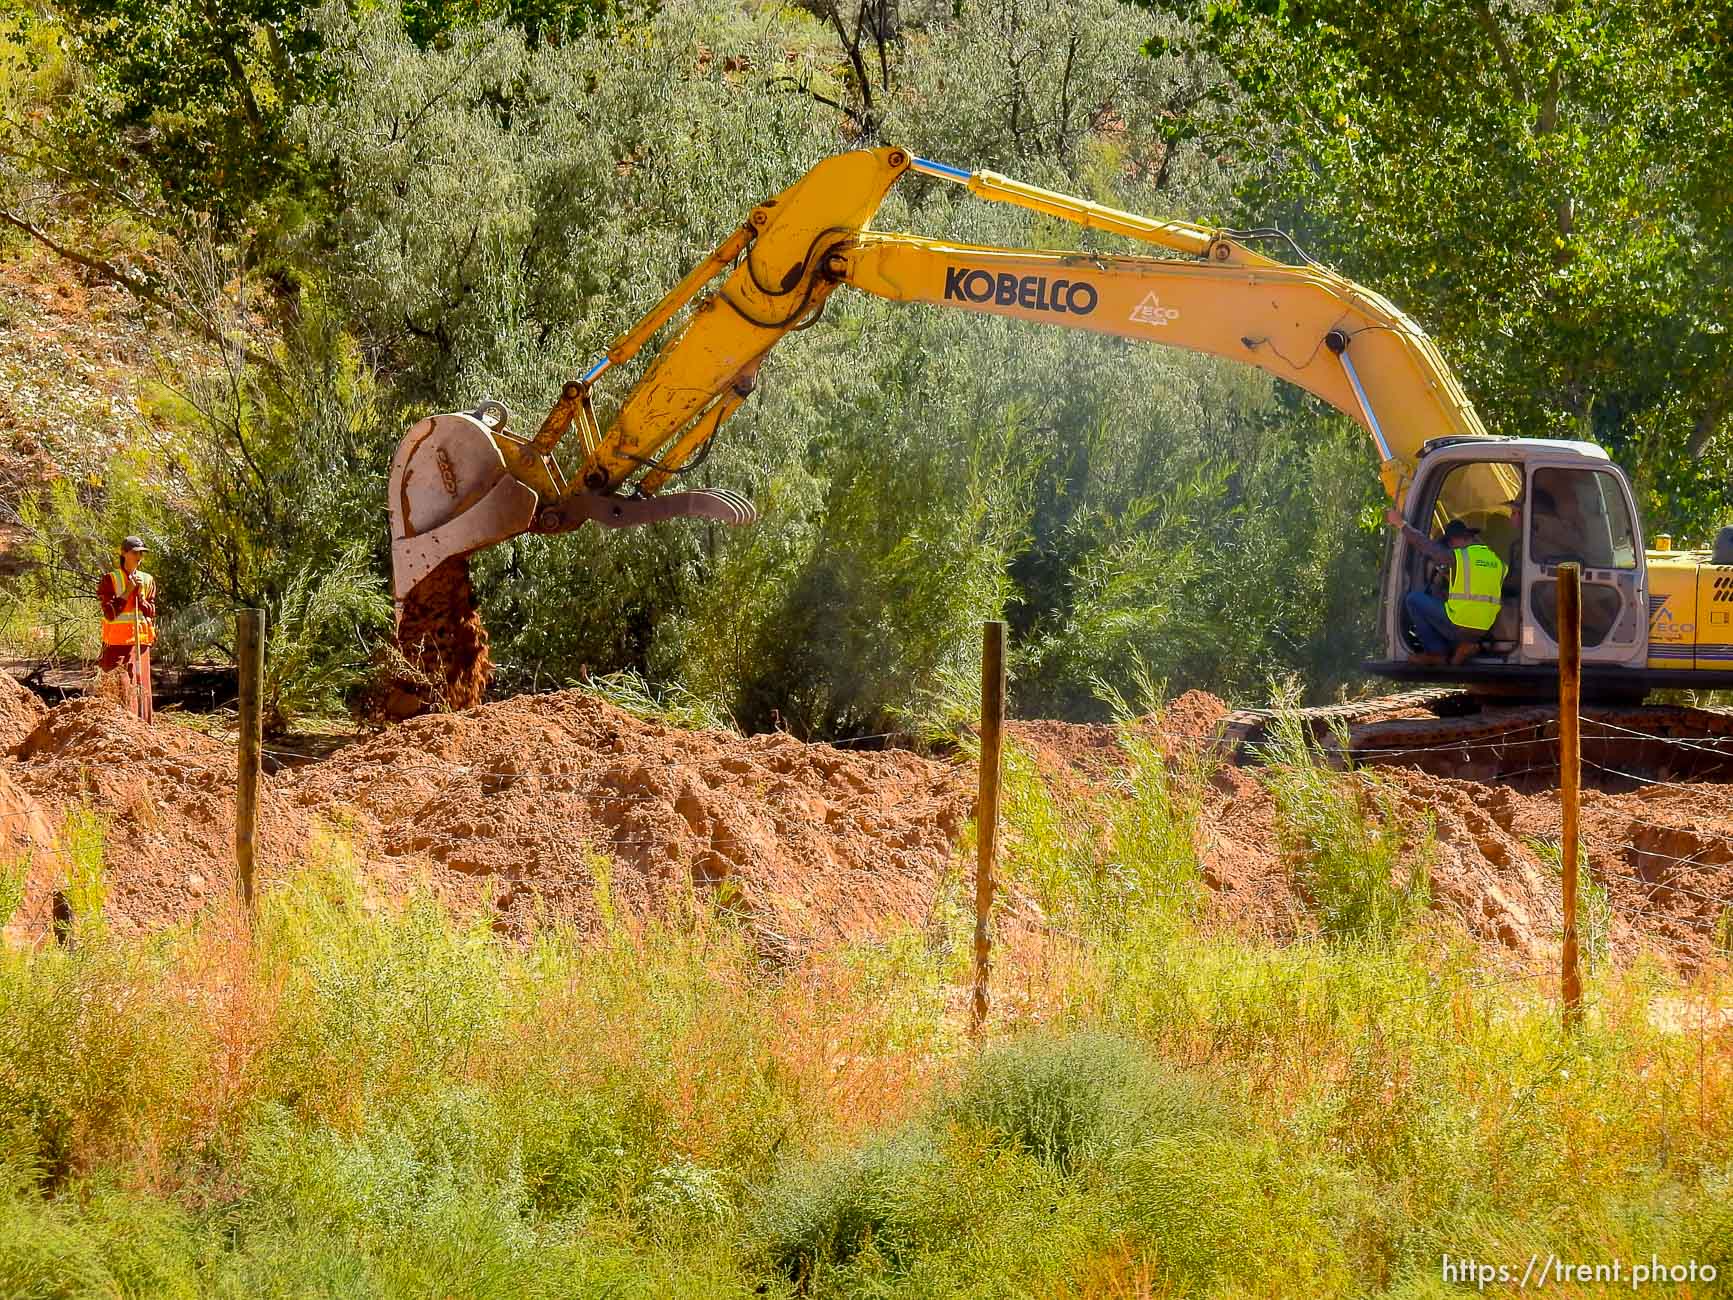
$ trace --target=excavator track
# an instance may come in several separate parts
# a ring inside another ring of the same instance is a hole
[[[1298,711],[1312,738],[1320,743],[1328,741],[1336,725],[1352,726],[1372,719],[1415,710],[1430,710],[1441,716],[1453,713],[1452,700],[1461,704],[1454,712],[1466,711],[1472,704],[1470,693],[1452,685],[1406,691],[1339,704],[1302,709]],[[1225,749],[1238,762],[1249,761],[1269,740],[1269,729],[1282,712],[1273,708],[1247,708],[1233,711],[1223,720],[1221,733]]]
[[[1458,689],[1436,688],[1299,711],[1300,718],[1321,750],[1335,762],[1412,766],[1441,777],[1481,782],[1526,780],[1549,785],[1557,774],[1558,711],[1551,705],[1503,703]],[[1631,788],[1661,780],[1733,780],[1733,710],[1666,704],[1640,705],[1590,704],[1581,709],[1581,734],[1586,783],[1606,788]],[[1221,734],[1225,753],[1240,765],[1261,760],[1276,710],[1247,709],[1228,715]]]

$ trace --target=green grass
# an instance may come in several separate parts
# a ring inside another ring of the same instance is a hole
[[[714,702],[694,693],[677,681],[658,691],[641,673],[629,669],[621,670],[571,683],[637,717],[670,726],[695,729],[737,731],[738,727],[725,710]]]
[[[1264,776],[1277,805],[1280,844],[1315,907],[1323,933],[1338,938],[1379,938],[1397,933],[1428,903],[1432,826],[1410,827],[1374,774],[1348,766],[1344,772],[1334,770],[1311,737],[1290,696],[1271,724]],[[1337,753],[1348,753],[1349,742],[1345,729],[1335,735]]]
[[[1678,1033],[1649,1015],[1656,999],[1728,998],[1726,981],[1686,985],[1659,967],[1595,968],[1583,1032],[1564,1035],[1547,981],[1513,977],[1442,920],[1416,910],[1283,947],[1247,940],[1200,920],[1189,832],[1191,780],[1127,734],[1132,763],[1116,792],[1059,796],[1019,765],[1008,798],[1008,866],[1067,924],[1005,930],[995,961],[995,1013],[978,1048],[965,1033],[963,926],[838,947],[771,970],[725,913],[643,919],[610,905],[600,936],[546,922],[527,943],[504,941],[473,911],[418,895],[382,904],[342,840],[320,838],[300,874],[265,897],[251,936],[223,909],[150,937],[80,923],[72,947],[0,952],[0,1294],[26,1296],[1444,1295],[1439,1257],[1699,1260],[1733,1275],[1733,1071],[1726,1032]],[[101,826],[88,818],[72,826],[84,899],[101,900]],[[1316,799],[1339,797],[1355,778],[1315,768],[1303,774]]]

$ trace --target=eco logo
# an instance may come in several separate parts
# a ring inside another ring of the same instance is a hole
[[[1179,309],[1161,306],[1158,295],[1151,291],[1131,312],[1129,319],[1135,323],[1157,326],[1164,326],[1181,316]]]
[[[1650,638],[1670,642],[1682,641],[1695,636],[1696,628],[1695,623],[1677,623],[1671,610],[1667,607],[1669,597],[1651,595],[1649,599],[1651,618]]]

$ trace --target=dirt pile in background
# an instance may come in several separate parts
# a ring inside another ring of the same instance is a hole
[[[488,636],[476,608],[466,555],[447,558],[408,594],[403,605],[397,633],[398,644],[411,672],[385,675],[374,696],[373,713],[383,719],[400,720],[436,709],[462,710],[482,704],[494,672],[488,648]]]
[[[185,916],[211,897],[227,897],[233,888],[233,817],[236,762],[232,746],[167,722],[149,727],[108,700],[84,699],[65,703],[48,712],[0,773],[36,803],[57,836],[70,813],[83,808],[101,817],[108,915],[121,931],[152,927]],[[261,791],[258,857],[267,876],[295,861],[304,846],[310,819],[266,784]],[[50,853],[33,862],[20,922],[31,933],[41,933],[47,923],[50,892],[62,882],[65,867]]]
[[[1433,905],[1457,917],[1474,937],[1532,957],[1553,949],[1562,923],[1556,849],[1560,833],[1557,791],[1445,778],[1393,763],[1368,770],[1366,805],[1377,819],[1387,807],[1415,845],[1430,840]],[[1591,789],[1583,792],[1582,833],[1588,878],[1606,892],[1605,941],[1621,957],[1648,946],[1690,967],[1716,954],[1733,896],[1733,785],[1698,782],[1615,792]],[[1210,738],[1227,707],[1204,692],[1191,692],[1172,703],[1159,722],[1145,723],[1169,755],[1192,757],[1204,775],[1197,841],[1212,914],[1226,923],[1281,939],[1312,929],[1311,909],[1278,845],[1275,802],[1259,769],[1224,764]],[[1010,726],[1011,740],[1032,754],[1040,771],[1069,778],[1073,790],[1099,791],[1126,762],[1113,727],[1029,722]],[[1583,931],[1599,923],[1591,913]]]
[[[12,753],[41,723],[47,712],[46,706],[34,695],[7,673],[0,673],[0,755]]]
[[[957,858],[956,841],[972,811],[974,769],[898,751],[857,752],[770,735],[690,731],[641,720],[583,692],[562,692],[418,718],[262,783],[260,870],[263,883],[303,861],[311,829],[322,819],[355,836],[382,895],[422,876],[447,897],[480,898],[496,909],[500,927],[517,932],[540,909],[590,924],[607,897],[642,911],[669,909],[696,888],[741,915],[767,953],[928,919]],[[233,746],[162,721],[148,729],[110,703],[86,699],[45,712],[0,766],[0,851],[33,851],[23,930],[41,934],[59,863],[45,850],[71,811],[86,806],[105,820],[110,912],[121,929],[162,924],[232,890]],[[1588,874],[1611,906],[1585,905],[1585,939],[1627,957],[1646,945],[1690,966],[1715,952],[1733,890],[1733,785],[1704,783],[1584,793],[1583,830]],[[1367,811],[1400,824],[1410,844],[1430,844],[1433,905],[1459,919],[1476,938],[1536,958],[1553,949],[1559,925],[1556,792],[1436,777],[1405,766],[1381,766],[1362,777]],[[1214,696],[1192,691],[1140,726],[1197,799],[1197,849],[1216,922],[1279,940],[1314,930],[1316,914],[1279,846],[1277,811],[1264,772],[1225,763],[1214,733],[1228,710]],[[1128,762],[1115,727],[1012,722],[1008,738],[1065,801],[1113,798]]]
[[[368,858],[372,883],[384,895],[423,875],[443,895],[491,900],[505,929],[517,930],[539,907],[583,924],[594,922],[602,893],[642,911],[674,907],[696,886],[742,916],[767,952],[927,919],[972,805],[972,776],[956,766],[897,751],[866,753],[803,743],[786,736],[687,731],[643,721],[580,691],[416,718],[313,764],[262,778],[258,857],[262,884],[303,862],[310,831],[322,820],[353,834]],[[0,805],[40,813],[33,832],[46,843],[81,806],[104,818],[109,914],[122,931],[164,924],[232,892],[234,747],[166,721],[147,728],[109,702],[84,699],[49,711],[0,773]],[[49,894],[63,879],[63,865],[46,854],[33,868],[19,933],[41,935],[48,925]]]
[[[613,861],[608,887],[613,898],[640,908],[659,908],[697,884],[746,917],[766,942],[799,942],[867,932],[926,917],[970,807],[970,782],[959,768],[897,751],[856,753],[775,734],[744,738],[723,732],[686,731],[643,721],[583,692],[507,700],[461,714],[421,717],[281,779],[278,790],[307,810],[350,809],[371,853],[390,862],[429,862],[448,878],[487,878],[504,920],[520,920],[537,900],[580,919],[594,912],[599,867]]]
[[[1099,724],[1082,724],[1045,720],[1007,722],[1006,732],[1010,739],[1034,760],[1043,778],[1063,784],[1089,786],[1124,769],[1125,757],[1116,727]],[[1135,725],[1170,759],[1195,752],[1213,738],[1217,726],[1231,711],[1227,704],[1209,692],[1191,689],[1172,701],[1156,716],[1144,718]]]

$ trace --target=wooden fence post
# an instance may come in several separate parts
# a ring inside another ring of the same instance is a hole
[[[1580,717],[1581,629],[1580,566],[1572,562],[1559,565],[1557,576],[1557,614],[1560,686],[1559,707],[1560,790],[1562,810],[1561,860],[1563,923],[1561,954],[1561,992],[1566,1028],[1576,1029],[1582,1021],[1582,993],[1577,923],[1578,895],[1580,777],[1581,766]]]
[[[976,922],[974,943],[975,973],[971,1022],[971,1031],[979,1034],[988,1012],[991,939],[990,914],[993,900],[1002,752],[1002,737],[1006,692],[1005,655],[1006,624],[1000,620],[983,622],[979,778],[977,820]]]
[[[264,651],[265,615],[263,610],[241,610],[236,615],[236,651],[239,674],[239,726],[235,842],[238,896],[250,914],[254,899],[255,842],[262,725],[262,686]]]

